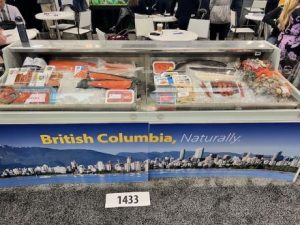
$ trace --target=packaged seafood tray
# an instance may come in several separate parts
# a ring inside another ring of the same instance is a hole
[[[4,80],[4,85],[8,86],[39,87],[49,86],[50,87],[59,87],[60,83],[60,80],[63,76],[63,74],[55,71],[55,67],[51,66],[45,66],[45,68],[43,69],[35,69],[27,67],[15,68],[13,68],[9,69],[7,75],[3,78]]]
[[[136,105],[137,95],[137,88],[134,82],[130,79],[125,78],[109,74],[99,73],[93,72],[89,72],[86,77],[75,77],[69,74],[68,76],[64,76],[62,80],[61,79],[61,84],[58,90],[56,104],[65,110],[99,110],[103,111],[114,110],[122,110],[120,111],[129,110],[136,110],[137,104]],[[126,86],[128,89],[115,88],[116,87],[124,87],[124,81],[127,81],[126,85],[130,82],[130,85]]]
[[[285,109],[298,107],[299,97],[299,91],[294,88],[281,74],[275,71],[271,71],[269,62],[263,62],[259,63],[256,59],[241,62],[241,68],[236,67],[214,67],[185,65],[186,72],[166,72],[159,75],[154,75],[154,82],[156,89],[151,96],[157,106],[158,111],[166,109],[162,105],[172,106],[166,110],[182,110],[213,109],[217,110],[224,109],[272,109],[281,108]],[[247,70],[243,69],[247,62],[256,63],[250,67],[246,66]],[[230,64],[235,65],[236,61]]]
[[[153,72],[155,75],[159,75],[165,72],[169,72],[175,70],[176,64],[175,66],[175,62],[171,61],[154,61],[152,64],[152,68]]]
[[[0,109],[2,110],[19,109],[23,109],[36,108],[37,104],[43,108],[47,108],[46,107],[55,103],[55,97],[56,93],[55,89],[47,87],[28,87],[8,86],[1,86],[0,89]]]

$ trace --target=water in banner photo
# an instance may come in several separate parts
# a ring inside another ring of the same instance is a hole
[[[148,156],[149,166],[149,179],[159,178],[182,177],[251,177],[264,178],[288,181],[292,181],[298,168],[300,167],[300,123],[257,123],[255,124],[150,124],[150,133],[157,136],[162,135],[168,135],[172,138],[173,142],[150,143]]]
[[[48,184],[83,183],[104,183],[127,182],[138,182],[148,180],[148,172],[149,166],[147,161],[139,158],[132,158],[131,155],[138,151],[138,155],[147,155],[148,149],[148,123],[138,123],[136,124],[86,124],[56,125],[0,125],[0,187],[9,187]]]

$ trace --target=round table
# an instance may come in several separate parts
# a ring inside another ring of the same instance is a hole
[[[259,22],[258,37],[260,37],[263,29],[264,31],[264,39],[266,40],[268,36],[268,24],[262,22],[263,19],[265,15],[260,13],[250,13],[246,15],[245,14],[245,18],[249,20],[256,21],[258,21]]]
[[[7,38],[6,40],[6,44],[10,44],[17,41],[20,41],[20,39],[17,28],[9,30],[3,30],[2,33]],[[28,29],[26,30],[28,38],[29,39],[34,39],[37,35],[40,32],[36,29]]]
[[[199,36],[195,33],[190,31],[182,30],[177,30],[170,29],[166,30],[163,30],[161,34],[158,36],[149,34],[148,36],[151,40],[160,41],[193,41],[197,39],[198,37]]]
[[[35,18],[41,20],[53,20],[55,24],[57,35],[58,39],[61,39],[60,32],[58,28],[58,20],[68,20],[74,19],[74,12],[70,11],[53,11],[49,12],[39,13],[35,15]]]
[[[178,19],[174,16],[170,16],[156,15],[151,15],[150,18],[152,18],[153,22],[158,23],[167,23],[176,22],[177,20]]]

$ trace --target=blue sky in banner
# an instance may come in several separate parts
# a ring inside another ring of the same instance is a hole
[[[43,147],[57,149],[87,149],[114,154],[121,152],[148,152],[148,145],[144,143],[126,143],[102,144],[96,141],[97,134],[107,133],[109,135],[117,135],[119,132],[127,135],[148,135],[148,124],[144,123],[132,123],[130,124],[71,124],[49,125],[0,125],[0,144],[5,145],[21,147]],[[40,138],[41,133],[53,136],[57,136],[58,134],[67,135],[72,134],[75,136],[84,134],[83,133],[94,137],[94,144],[68,144],[60,145],[62,144],[42,145]]]
[[[205,147],[206,152],[233,152],[237,153],[250,152],[258,154],[274,154],[275,152],[282,151],[285,156],[293,156],[300,155],[300,123],[257,123],[255,124],[171,124],[155,124],[151,125],[150,132],[156,134],[163,133],[166,135],[172,135],[176,140],[176,145],[164,144],[152,144],[149,147],[149,151],[178,151],[183,148],[193,151],[198,147]],[[219,143],[215,141],[214,143],[204,141],[193,143],[185,138],[181,138],[185,135],[185,137],[192,135],[192,137],[197,135],[199,136],[203,135],[208,137],[207,140],[210,140],[211,137],[224,135],[230,138],[233,133],[236,137],[240,136],[239,140],[234,143],[223,142]]]

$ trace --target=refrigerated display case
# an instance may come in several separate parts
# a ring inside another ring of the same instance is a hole
[[[25,47],[18,43],[14,43],[3,50],[6,69],[5,75],[1,77],[1,93],[7,96],[0,105],[1,123],[90,123],[113,122],[187,123],[242,122],[299,121],[300,114],[299,107],[300,94],[298,90],[276,71],[278,67],[280,50],[266,41],[223,41],[218,42],[204,41],[167,43],[147,41],[43,41],[37,40],[30,42],[30,47]],[[45,61],[44,66],[39,65],[40,58]],[[36,66],[34,59],[38,61]]]

